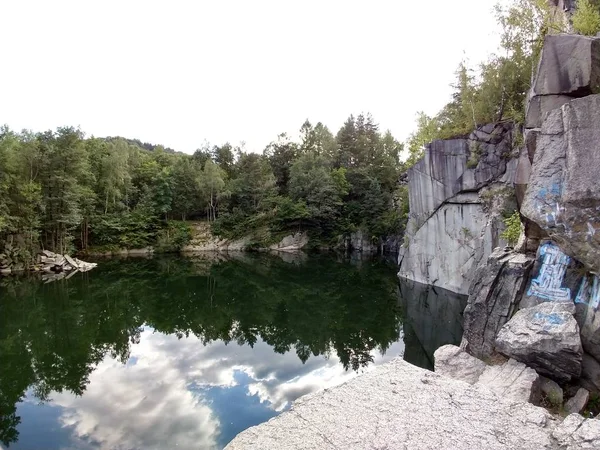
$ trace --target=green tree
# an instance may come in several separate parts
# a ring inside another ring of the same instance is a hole
[[[587,0],[577,0],[577,8],[572,18],[574,30],[578,33],[589,36],[595,36],[600,30],[600,8],[597,1]]]

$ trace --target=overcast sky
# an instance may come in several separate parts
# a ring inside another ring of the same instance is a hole
[[[448,101],[456,67],[465,55],[475,64],[496,48],[498,39],[492,11],[495,0],[464,0],[458,3],[446,0],[388,1],[319,0],[161,1],[1,0],[0,5],[0,40],[2,47],[0,122],[18,130],[25,128],[39,131],[64,125],[78,126],[90,136],[119,135],[156,143],[190,153],[207,141],[213,144],[246,142],[246,150],[260,151],[282,131],[295,135],[305,119],[324,122],[335,133],[350,113],[370,112],[383,130],[388,128],[402,141],[413,129],[417,110],[433,114]]]

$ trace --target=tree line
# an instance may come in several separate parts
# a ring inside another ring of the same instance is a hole
[[[302,125],[298,142],[282,133],[260,153],[252,153],[228,144],[204,147],[189,155],[131,139],[86,137],[81,130],[68,126],[45,132],[14,132],[6,126],[0,129],[0,252],[13,252],[13,260],[26,262],[42,248],[64,253],[78,250],[144,247],[152,244],[160,250],[178,250],[189,238],[189,228],[184,221],[194,219],[210,221],[215,233],[230,239],[253,233],[259,245],[291,230],[309,231],[320,245],[330,245],[340,236],[359,228],[366,229],[375,240],[399,232],[408,207],[406,189],[398,185],[398,178],[404,169],[399,157],[403,147],[389,132],[381,133],[371,115],[349,116],[335,137],[323,123],[312,125],[308,120]]]

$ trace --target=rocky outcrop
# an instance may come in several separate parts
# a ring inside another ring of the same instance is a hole
[[[498,334],[496,341],[496,348],[499,352],[524,363],[535,369],[540,373],[560,381],[569,381],[573,378],[577,379],[581,374],[581,364],[583,352],[577,323],[574,317],[575,307],[570,301],[565,302],[546,302],[534,307],[519,310],[510,321],[505,324]]]
[[[481,126],[467,138],[433,142],[426,147],[424,158],[409,170],[409,191],[410,217],[406,233],[407,241],[399,253],[400,277],[426,284],[433,284],[458,293],[467,294],[475,269],[481,261],[485,261],[495,247],[501,244],[499,235],[503,227],[501,212],[513,211],[516,207],[513,185],[517,162],[513,154],[513,139],[512,126],[505,124]]]
[[[578,414],[582,412],[586,406],[588,402],[589,398],[589,392],[583,388],[579,388],[575,396],[568,400],[565,405],[565,409],[567,413],[572,414]]]
[[[529,183],[521,211],[523,215],[540,226],[565,253],[574,256],[594,271],[600,272],[600,185],[597,181],[597,173],[600,163],[600,95],[592,95],[584,98],[573,100],[558,109],[551,111],[543,122],[531,171]]]
[[[459,347],[452,345],[446,345],[435,351],[435,373],[471,384],[476,384],[484,386],[502,398],[508,399],[519,402],[537,402],[540,397],[540,386],[538,374],[532,369],[523,364],[512,359],[502,364],[488,366],[483,361],[470,355]]]
[[[298,232],[292,235],[286,236],[279,242],[270,246],[269,248],[270,250],[285,251],[293,251],[300,250],[305,247],[309,243],[309,239],[307,234],[302,232]]]
[[[454,345],[444,345],[434,352],[435,363],[434,372],[453,379],[464,381],[470,384],[475,384],[486,369],[486,364],[481,360],[470,355],[460,348]]]
[[[526,288],[528,279],[533,263],[532,257],[517,253],[505,248],[498,248],[490,256],[486,264],[481,265],[475,274],[473,283],[470,289],[468,302],[464,312],[464,332],[462,346],[467,349],[469,353],[480,358],[485,358],[493,355],[496,336],[500,330],[517,309],[522,295]]]
[[[600,421],[585,419],[578,415],[569,416],[563,424],[543,409],[530,404],[507,399],[480,385],[473,386],[417,368],[401,360],[396,359],[342,385],[303,397],[294,403],[291,409],[263,424],[243,431],[227,446],[227,450],[343,449],[484,449],[489,450],[512,449],[542,449],[546,450],[596,448],[600,447]]]

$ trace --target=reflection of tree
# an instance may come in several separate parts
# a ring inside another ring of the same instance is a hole
[[[127,362],[131,343],[139,342],[140,328],[145,323],[159,331],[184,336],[195,334],[206,344],[216,340],[253,345],[261,338],[279,353],[294,350],[304,363],[311,355],[327,355],[334,349],[345,368],[357,370],[372,361],[371,351],[377,348],[383,351],[398,338],[400,323],[396,306],[397,298],[394,272],[377,263],[363,264],[360,268],[319,257],[311,258],[303,265],[288,265],[278,259],[263,255],[242,260],[220,261],[198,275],[193,261],[179,258],[130,261],[105,261],[98,270],[70,280],[44,285],[28,280],[13,280],[0,291],[0,441],[7,445],[18,438],[16,427],[20,421],[15,408],[29,386],[42,401],[52,392],[67,390],[79,395],[84,392],[91,373],[106,354]]]

